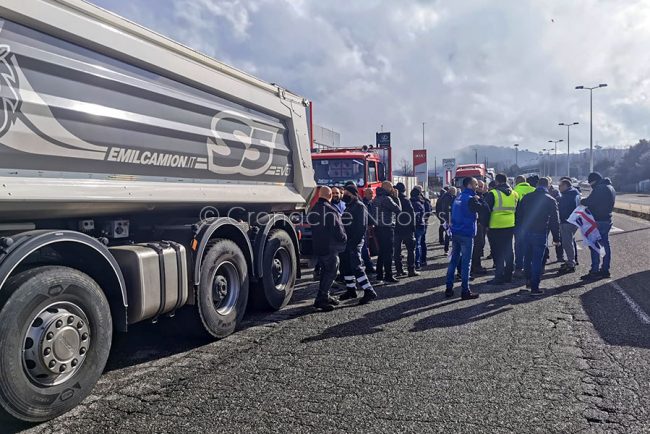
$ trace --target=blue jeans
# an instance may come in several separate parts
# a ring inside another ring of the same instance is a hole
[[[415,258],[415,263],[418,267],[422,265],[423,254],[423,248],[422,246],[426,231],[426,226],[416,227],[415,236],[416,241]]]
[[[602,261],[602,268],[600,265],[600,253],[591,248],[590,249],[592,263],[591,268],[591,272],[597,272],[601,270],[605,272],[610,272],[611,256],[611,248],[609,240],[609,233],[613,224],[608,221],[596,221],[601,237],[601,243],[605,250],[605,255]]]
[[[547,233],[528,233],[524,239],[525,244],[524,267],[526,277],[531,281],[531,289],[535,290],[539,289],[541,279],[542,271],[544,267],[544,260],[546,249]]]
[[[524,269],[525,240],[525,236],[523,230],[520,228],[515,228],[514,237],[515,268],[514,266],[514,270],[520,270]]]
[[[446,288],[449,289],[453,288],[455,272],[460,261],[461,267],[462,293],[466,293],[470,291],[469,284],[469,280],[472,254],[474,242],[474,237],[472,237],[455,234],[452,237],[452,252],[447,272],[446,281]]]

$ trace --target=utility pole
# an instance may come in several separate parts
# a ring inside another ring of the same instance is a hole
[[[478,151],[476,147],[475,150],[475,164],[478,164]]]
[[[551,140],[547,141],[550,143],[554,143],[555,154],[554,157],[554,165],[555,167],[554,172],[554,176],[557,177],[558,176],[557,159],[557,144],[564,141],[561,139],[559,140]]]
[[[422,122],[422,148],[424,151],[425,147],[425,126],[426,122]]]

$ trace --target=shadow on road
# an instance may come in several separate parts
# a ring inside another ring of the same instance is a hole
[[[611,345],[628,346],[642,348],[650,348],[650,325],[642,323],[624,298],[611,283],[604,283],[581,296],[581,301],[584,309],[595,328],[603,340]],[[650,280],[650,271],[642,271],[614,281],[646,314],[650,314],[650,292],[647,288]]]

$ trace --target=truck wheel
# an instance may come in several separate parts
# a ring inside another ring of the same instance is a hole
[[[42,422],[63,414],[77,405],[90,393],[103,371],[109,354],[112,335],[112,322],[109,305],[104,294],[95,281],[81,271],[61,266],[41,266],[23,272],[9,279],[0,293],[0,372],[0,407],[14,417],[29,422]]]
[[[278,310],[286,306],[292,296],[295,284],[297,271],[297,259],[293,243],[286,231],[277,229],[270,232],[264,250],[262,259],[263,263],[263,279],[257,284],[253,294],[254,305],[259,308],[269,310]]]
[[[249,281],[247,265],[244,255],[239,247],[233,241],[221,239],[212,242],[204,258],[200,276],[198,296],[198,308],[201,320],[205,329],[213,336],[217,338],[223,338],[233,333],[237,326],[241,322],[248,302],[249,286]]]

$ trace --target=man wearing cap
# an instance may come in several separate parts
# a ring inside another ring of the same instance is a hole
[[[392,268],[394,236],[395,221],[395,217],[401,210],[395,189],[389,181],[384,181],[381,187],[376,188],[376,195],[372,205],[376,224],[376,232],[378,236],[379,246],[379,254],[377,262],[377,280],[389,283],[395,283],[399,281],[393,277]]]
[[[328,186],[322,186],[319,191],[319,198],[307,217],[312,229],[313,247],[314,254],[317,258],[321,268],[319,288],[314,304],[315,308],[325,311],[333,310],[338,301],[329,296],[329,292],[337,274],[339,262],[339,253],[345,250],[347,238],[339,212],[331,205],[332,191]]]
[[[397,278],[408,275],[404,271],[402,257],[402,244],[404,244],[407,254],[407,268],[409,278],[420,275],[415,269],[415,246],[416,242],[415,238],[416,222],[414,209],[412,204],[406,194],[406,186],[401,182],[394,185],[397,191],[401,209],[401,213],[397,213],[394,238],[394,259]]]
[[[612,214],[616,197],[616,193],[608,178],[603,179],[600,173],[594,172],[588,175],[588,181],[592,188],[591,194],[586,198],[581,200],[581,204],[587,207],[591,212],[597,224],[601,237],[601,244],[605,250],[605,255],[602,259],[602,266],[601,261],[600,253],[590,247],[591,259],[591,269],[589,273],[581,278],[584,280],[593,280],[610,277],[611,253],[611,249],[609,239],[609,235],[612,225]]]
[[[489,230],[488,234],[495,264],[495,279],[490,283],[498,285],[511,282],[514,266],[513,239],[515,224],[515,212],[519,197],[518,193],[512,190],[508,184],[506,175],[502,174],[497,174],[495,178],[496,188],[486,195],[485,200],[491,211],[489,222]]]
[[[378,297],[371,285],[362,265],[361,250],[363,246],[368,222],[368,213],[366,207],[359,199],[357,186],[353,183],[347,183],[343,189],[343,200],[347,206],[342,216],[342,220],[347,237],[347,241],[345,251],[340,255],[341,259],[341,267],[346,287],[346,292],[339,297],[339,301],[343,301],[357,298],[357,285],[364,291],[364,295],[361,299],[359,304],[365,304]]]

